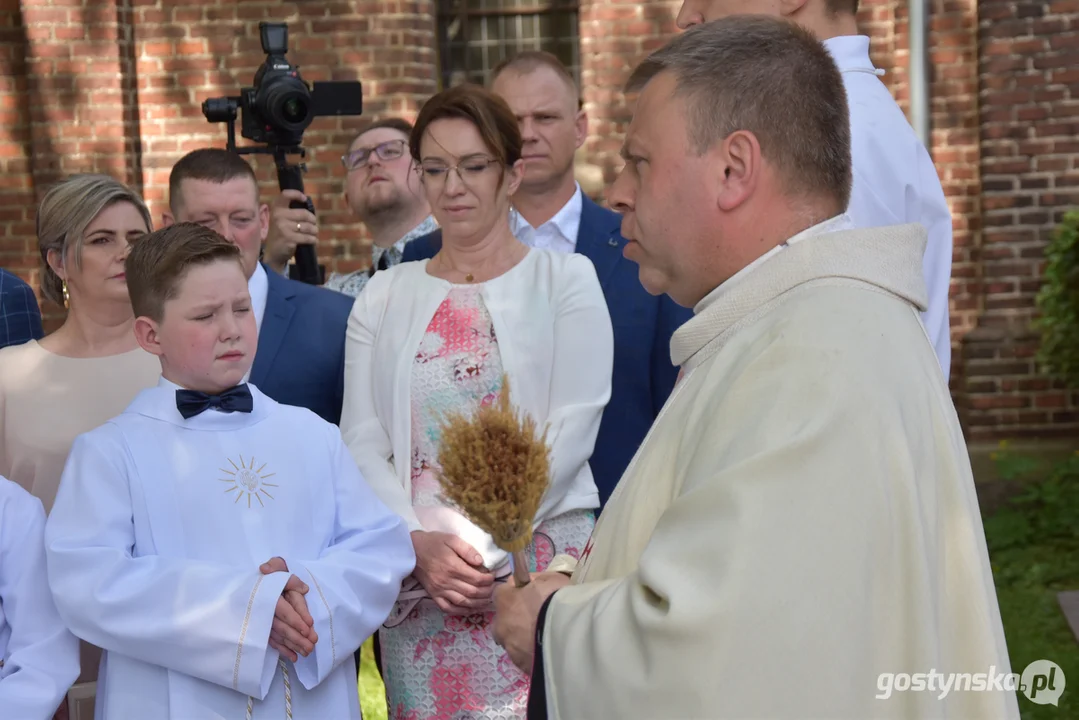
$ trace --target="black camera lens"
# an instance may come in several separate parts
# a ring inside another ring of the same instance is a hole
[[[286,121],[290,123],[301,123],[307,116],[307,106],[303,99],[298,97],[291,97],[282,102],[282,114]]]
[[[209,122],[228,122],[230,119],[235,118],[238,106],[236,100],[232,98],[220,97],[222,98],[211,98],[204,101],[202,105],[202,111],[204,115]]]
[[[272,129],[279,139],[291,142],[299,142],[299,137],[313,119],[311,111],[310,92],[305,84],[296,77],[282,74],[265,79],[259,91],[258,105],[260,113],[267,126]]]

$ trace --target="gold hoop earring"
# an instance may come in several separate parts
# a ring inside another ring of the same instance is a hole
[[[62,281],[62,290],[63,302],[65,309],[69,309],[69,304],[70,298],[66,280]]]

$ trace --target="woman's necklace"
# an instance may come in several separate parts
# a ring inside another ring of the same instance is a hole
[[[520,250],[527,254],[528,248],[522,244],[518,244],[518,247],[512,248],[509,252],[513,254],[503,253],[501,257],[494,258],[491,263],[487,263],[488,267],[504,267],[506,262],[511,267],[517,263],[520,259],[516,256]],[[443,267],[458,274],[463,274],[466,282],[471,284],[474,280],[473,272],[464,272],[449,262],[447,254],[443,251],[438,256]]]
[[[448,262],[447,256],[443,253],[440,257],[443,265],[448,269],[456,273],[460,273],[462,272]],[[473,273],[469,272],[464,274],[466,283],[472,283],[474,279]]]

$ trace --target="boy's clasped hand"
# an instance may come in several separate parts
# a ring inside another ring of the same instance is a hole
[[[318,638],[305,598],[310,587],[295,575],[291,575],[284,588],[278,601],[270,634],[269,645],[290,661],[296,662],[300,655],[307,657],[313,650]],[[266,575],[278,572],[290,572],[285,562],[281,557],[275,557],[260,566],[260,571]]]

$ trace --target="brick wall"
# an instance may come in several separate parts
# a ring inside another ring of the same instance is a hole
[[[1044,264],[1043,249],[1066,209],[1079,207],[1079,0],[1044,2],[984,0],[979,5],[980,149],[980,171],[983,190],[982,271],[981,311],[976,328],[965,339],[963,351],[968,360],[965,374],[966,421],[973,434],[987,436],[1072,434],[1079,432],[1079,395],[1039,375],[1034,359],[1038,339],[1029,330],[1035,309],[1034,302]]]
[[[341,196],[340,152],[362,122],[389,113],[411,116],[436,87],[433,3],[392,0],[306,2],[201,0],[0,0],[0,263],[37,283],[38,262],[33,234],[34,205],[51,182],[74,171],[110,172],[141,190],[158,222],[165,207],[168,171],[179,156],[196,147],[225,145],[224,126],[207,124],[199,108],[205,98],[233,94],[249,83],[262,60],[257,29],[258,20],[286,21],[290,24],[291,57],[308,81],[362,79],[365,93],[366,117],[316,120],[306,135],[309,192],[315,197],[322,228],[321,258],[333,269],[349,270],[366,264],[366,239],[352,221]],[[1073,433],[1079,428],[1079,398],[1037,374],[1032,357],[1037,344],[1029,329],[1046,238],[1064,210],[1079,203],[1079,0],[1016,3],[1003,0],[932,0],[930,14],[931,150],[953,213],[955,245],[952,288],[953,392],[970,438]],[[620,89],[634,62],[673,34],[678,0],[583,0],[580,13],[583,96],[590,118],[590,137],[581,155],[609,183],[621,165],[617,152],[632,111]],[[863,0],[859,24],[872,38],[875,64],[888,70],[884,79],[904,110],[909,106],[909,42],[905,1]],[[269,200],[277,189],[271,162],[264,157],[254,161]],[[46,307],[53,327],[60,319],[60,310]]]
[[[621,90],[634,65],[648,53],[660,47],[677,30],[674,21],[681,0],[646,0],[642,2],[631,2],[627,0],[583,0],[580,5],[580,52],[582,60],[581,78],[584,102],[589,118],[589,138],[585,148],[586,157],[602,169],[605,180],[610,183],[622,166],[619,150],[633,110]]]
[[[31,141],[30,124],[29,78],[27,72],[25,31],[22,22],[19,4],[16,0],[0,0],[0,266],[11,269],[36,284],[36,249],[33,220],[34,195],[29,162]]]
[[[289,22],[291,59],[306,80],[363,80],[366,116],[359,118],[320,118],[305,133],[308,171],[304,184],[316,202],[322,233],[321,256],[333,269],[351,269],[366,264],[365,239],[352,221],[341,194],[344,173],[339,157],[359,126],[386,113],[413,115],[436,87],[430,2],[391,0],[308,2],[193,0],[182,3],[171,0],[0,0],[0,57],[4,78],[0,97],[0,263],[37,283],[38,265],[33,235],[33,207],[51,183],[72,172],[107,172],[142,191],[157,224],[166,206],[168,173],[176,159],[197,147],[225,146],[225,125],[210,125],[200,113],[203,99],[236,93],[249,84],[263,59],[257,26],[260,19]],[[269,157],[251,157],[269,200],[276,191],[276,175]],[[50,327],[60,322],[60,309],[47,306]]]
[[[954,348],[975,325],[979,307],[980,290],[977,245],[980,240],[980,180],[978,172],[978,121],[977,8],[975,0],[947,1],[935,0],[930,4],[927,43],[929,50],[930,134],[929,147],[953,216],[953,262],[950,298],[952,342]],[[860,29],[872,37],[871,53],[876,66],[887,69],[883,79],[904,111],[910,112],[909,67],[910,63],[909,16],[907,3],[871,0],[862,3],[859,18]],[[959,391],[965,370],[961,355],[953,352],[953,390]]]

